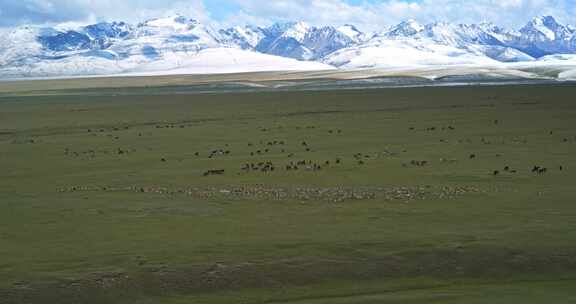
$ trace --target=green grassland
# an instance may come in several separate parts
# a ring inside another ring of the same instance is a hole
[[[273,92],[194,94],[171,94],[165,89],[124,89],[120,95],[105,89],[101,95],[74,90],[43,96],[6,96],[0,98],[0,303],[167,303],[570,303],[576,301],[576,86],[523,86],[416,88],[311,92]],[[275,169],[262,172],[259,162],[270,162]],[[203,176],[209,170],[225,170],[223,175]],[[296,170],[287,170],[291,162],[304,161]],[[532,172],[534,165],[548,169],[542,174]],[[247,162],[261,169],[242,170]],[[314,171],[310,164],[322,167]]]

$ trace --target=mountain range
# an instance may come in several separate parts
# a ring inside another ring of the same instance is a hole
[[[561,65],[576,65],[576,28],[559,23],[553,16],[535,17],[518,30],[510,30],[491,23],[471,24],[458,24],[442,22],[421,24],[411,19],[377,32],[363,32],[353,25],[331,26],[312,26],[303,22],[284,22],[265,27],[249,25],[216,30],[194,19],[179,16],[151,19],[138,24],[122,22],[104,22],[78,28],[26,26],[0,29],[0,78],[5,79],[36,77],[54,77],[125,74],[195,74],[264,71],[285,71],[386,68],[414,68],[444,66],[499,66],[507,64]]]

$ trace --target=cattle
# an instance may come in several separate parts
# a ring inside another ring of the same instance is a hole
[[[497,170],[495,170],[494,172],[493,170],[493,175],[496,176],[500,174],[501,173]]]
[[[469,158],[471,159],[475,159],[476,158],[476,154],[470,154]]]

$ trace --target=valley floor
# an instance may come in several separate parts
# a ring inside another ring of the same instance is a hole
[[[153,86],[138,88],[49,90],[43,83],[37,91],[32,81],[0,99],[0,304],[71,303],[167,303],[547,303],[570,303],[576,301],[576,213],[574,180],[576,164],[576,87],[569,85],[474,86],[325,91],[231,92],[200,94],[190,91],[170,92],[171,87]]]

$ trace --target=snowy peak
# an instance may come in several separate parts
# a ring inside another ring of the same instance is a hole
[[[358,42],[359,42],[364,39],[364,34],[354,26],[349,24],[347,24],[337,28],[338,31],[353,41]]]
[[[297,22],[277,22],[272,25],[266,28],[265,29],[267,35],[270,36],[275,36],[277,37],[281,35],[296,25]]]
[[[220,34],[227,43],[231,45],[237,45],[243,49],[255,49],[258,44],[266,35],[263,29],[253,26],[238,26],[231,28],[227,29],[223,29],[219,31]]]
[[[83,28],[83,32],[93,39],[112,38],[122,38],[127,36],[133,29],[129,24],[122,22],[113,22],[111,23],[107,22],[104,22],[86,26]]]
[[[301,22],[295,22],[289,27],[287,29],[282,35],[282,37],[287,38],[292,38],[299,42],[303,42],[307,35],[311,30],[312,29],[307,23]]]
[[[353,32],[358,30],[350,26],[345,33],[331,26],[315,27],[303,22],[288,22],[286,23],[277,23],[269,27],[262,30],[264,36],[257,45],[255,50],[263,53],[270,54],[302,60],[315,60],[339,49],[353,44],[356,40],[350,38],[347,34],[354,35],[360,35]]]
[[[185,35],[208,36],[211,38],[216,38],[217,34],[212,30],[196,20],[187,18],[183,16],[178,15],[164,18],[151,19],[139,24],[134,32],[134,36],[172,36]]]
[[[537,17],[532,20],[520,30],[520,34],[521,33],[530,37],[534,39],[543,40],[556,40],[565,39],[574,33],[572,29],[557,22],[555,18],[551,16],[540,16],[542,17]]]
[[[137,54],[139,48],[147,50],[145,52],[156,56],[160,56],[176,52],[196,52],[203,49],[224,46],[225,43],[219,33],[207,26],[196,20],[182,16],[178,15],[165,18],[152,19],[139,24],[132,33],[116,45],[115,49],[120,53]]]
[[[419,33],[424,30],[425,27],[414,20],[411,19],[406,21],[402,22],[394,27],[388,32],[388,36],[391,37],[408,37],[413,36]]]
[[[564,53],[571,53],[576,52],[576,45],[570,42],[575,39],[576,33],[572,27],[560,24],[556,19],[551,16],[541,16],[533,19],[509,39],[508,44],[534,57],[540,57],[553,54]]]

